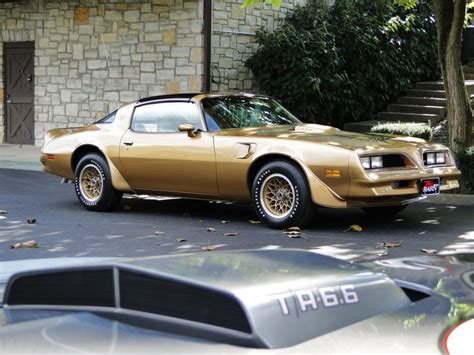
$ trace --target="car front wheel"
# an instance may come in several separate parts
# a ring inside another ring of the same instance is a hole
[[[97,154],[88,154],[81,159],[78,164],[75,171],[75,189],[79,200],[83,206],[92,211],[110,211],[118,206],[122,197],[122,193],[118,191],[112,186],[110,170],[107,163],[103,157]]]
[[[305,227],[310,223],[315,211],[315,207],[311,199],[309,188],[304,175],[299,168],[289,162],[281,161],[275,161],[264,166],[255,176],[252,187],[252,197],[256,212],[260,220],[265,223],[271,228],[278,228],[282,229],[294,226]]]

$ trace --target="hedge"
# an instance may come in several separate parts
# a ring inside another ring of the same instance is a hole
[[[457,155],[457,159],[458,167],[461,171],[460,188],[460,193],[474,194],[474,146],[471,147],[462,152]]]
[[[309,0],[305,6],[298,7],[281,22],[279,27],[271,33],[261,29],[257,34],[258,50],[246,63],[253,73],[258,91],[279,98],[285,106],[303,121],[334,125],[340,127],[347,122],[369,120],[385,108],[388,102],[403,93],[417,81],[438,79],[440,75],[437,60],[437,47],[435,21],[427,1],[420,0],[414,9],[406,10],[394,4],[394,0],[336,0],[333,6],[328,6],[325,0]]]
[[[427,140],[431,140],[433,136],[433,132],[431,128],[426,124],[414,123],[383,123],[372,127],[370,132],[377,133],[381,133],[399,135],[413,137],[421,138]]]

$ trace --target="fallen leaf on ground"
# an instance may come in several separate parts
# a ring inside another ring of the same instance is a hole
[[[221,222],[222,224],[226,224],[232,222],[229,220],[222,220]]]
[[[161,243],[157,242],[159,243],[156,243],[157,246],[161,245]]]
[[[388,255],[388,251],[387,250],[383,250],[385,251],[382,251],[378,253],[377,252],[377,256],[384,256]]]
[[[158,230],[153,233],[156,235],[164,235],[165,233],[166,232],[158,231]]]
[[[248,220],[249,223],[254,224],[260,224],[261,222],[257,220]]]
[[[300,227],[296,226],[295,226],[288,228],[284,230],[285,234],[287,232],[297,231],[300,231],[301,230]]]
[[[234,203],[232,202],[225,202],[226,205],[231,205]]]
[[[218,248],[218,246],[214,245],[208,245],[201,247],[202,250],[207,251],[212,251]]]
[[[240,234],[237,232],[227,232],[229,233],[224,233],[224,236],[229,237],[237,236]]]
[[[401,243],[385,242],[381,243],[379,243],[379,244],[376,248],[380,249],[384,249],[400,247],[401,245]]]
[[[0,215],[4,215],[9,213],[5,210],[0,210]]]
[[[208,227],[207,230],[209,232],[216,232],[216,229],[212,227]]]
[[[26,248],[37,248],[39,247],[38,243],[34,240],[30,240],[25,242],[20,243],[16,243],[11,245],[10,246],[11,249]]]
[[[301,238],[301,233],[298,231],[288,231],[290,232],[285,232],[286,235],[290,238]]]
[[[421,253],[422,252],[429,254],[437,254],[438,251],[434,249],[421,249]]]
[[[176,241],[180,243],[186,242],[188,240],[184,238],[176,238]]]
[[[35,224],[37,220],[34,218],[29,218],[28,220],[27,218],[27,223],[30,224]]]
[[[133,208],[129,205],[125,204],[123,207],[123,210],[127,210],[125,211],[130,210]]]
[[[363,230],[361,226],[354,224],[356,225],[351,225],[350,227],[343,231],[346,232],[350,231],[357,232],[362,232],[362,230]]]

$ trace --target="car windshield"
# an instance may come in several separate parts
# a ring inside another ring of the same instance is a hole
[[[262,97],[232,96],[224,97],[212,97],[203,99],[202,103],[205,115],[206,123],[210,132],[226,129],[256,127],[282,125],[294,125],[302,123],[280,104],[274,100]]]

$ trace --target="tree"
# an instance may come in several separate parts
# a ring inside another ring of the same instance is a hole
[[[431,0],[436,17],[436,21],[438,44],[438,58],[440,65],[447,98],[447,111],[449,135],[449,144],[451,149],[455,152],[460,152],[470,145],[471,140],[472,118],[472,114],[468,97],[464,81],[461,59],[461,47],[462,33],[466,9],[466,0]],[[269,3],[276,7],[280,6],[282,0],[244,0],[243,6],[253,6],[258,3]],[[392,0],[401,5],[407,7],[415,7],[418,0]]]
[[[438,38],[438,57],[441,69],[447,97],[447,112],[449,132],[449,145],[453,151],[459,152],[465,149],[470,143],[472,124],[472,115],[469,101],[464,81],[461,59],[461,47],[462,33],[466,9],[466,4],[465,0],[432,0],[433,7],[435,12]]]

